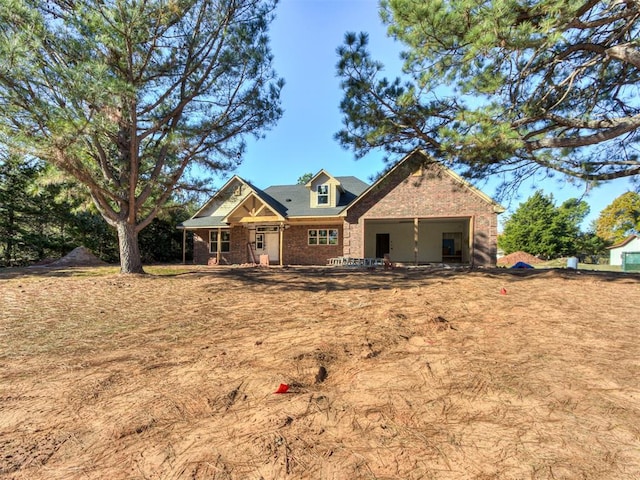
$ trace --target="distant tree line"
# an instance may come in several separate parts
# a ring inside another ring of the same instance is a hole
[[[8,156],[0,159],[0,266],[23,266],[62,257],[78,246],[89,248],[99,258],[110,263],[117,263],[119,259],[118,237],[115,230],[106,223],[88,200],[87,196],[77,184],[68,180],[60,180],[59,174],[42,162],[34,160],[28,161],[18,156]],[[195,202],[179,203],[175,200],[168,202],[163,210],[139,236],[141,255],[145,263],[164,262],[177,262],[182,260],[182,234],[175,226],[192,215]],[[192,242],[187,241],[187,257],[192,258],[191,248]]]
[[[556,207],[553,195],[546,195],[541,191],[537,191],[520,205],[511,216],[506,219],[502,233],[498,239],[498,245],[507,254],[517,251],[523,251],[547,259],[569,256],[577,256],[583,260],[588,259],[595,263],[597,257],[606,253],[606,247],[619,242],[629,235],[640,231],[640,195],[636,192],[626,192],[617,198],[601,212],[598,218],[590,225],[586,231],[582,231],[580,225],[589,212],[589,207],[586,202],[571,198]]]

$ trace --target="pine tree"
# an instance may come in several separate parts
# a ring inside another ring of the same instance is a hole
[[[108,2],[93,0],[76,1],[0,0],[0,97],[4,106],[0,111],[0,141],[24,155],[43,159],[84,185],[104,220],[117,230],[122,273],[143,273],[137,234],[154,220],[164,203],[177,191],[194,186],[188,182],[197,165],[215,174],[231,169],[242,159],[245,135],[260,135],[280,118],[279,95],[283,84],[272,69],[267,30],[276,4],[270,0],[127,0]]]
[[[342,145],[362,156],[372,149],[383,148],[392,156],[420,148],[459,167],[471,178],[485,178],[490,174],[507,172],[515,183],[538,171],[559,172],[591,182],[640,175],[640,160],[637,153],[640,124],[640,51],[637,40],[640,35],[640,7],[637,2],[577,2],[569,0],[534,0],[526,3],[518,0],[383,0],[381,13],[392,37],[404,44],[404,79],[389,80],[382,77],[383,64],[372,59],[365,34],[347,34],[339,52],[338,74],[342,78],[344,127],[336,136]]]
[[[579,249],[580,229],[580,223],[588,213],[589,209],[586,202],[573,199],[568,200],[559,207],[555,206],[552,195],[544,195],[541,191],[537,191],[517,208],[511,217],[505,222],[503,232],[499,237],[498,244],[507,254],[517,251],[523,251],[546,259],[577,254]]]
[[[3,266],[19,265],[24,263],[35,256],[31,244],[30,236],[33,232],[32,217],[37,208],[35,204],[25,193],[29,185],[33,183],[37,173],[37,167],[33,162],[29,163],[25,162],[17,155],[8,154],[0,163],[0,253]]]

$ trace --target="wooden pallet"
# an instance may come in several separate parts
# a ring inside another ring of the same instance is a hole
[[[380,258],[356,258],[346,256],[348,257],[336,257],[328,259],[328,265],[333,266],[347,267],[364,268],[369,268],[379,266],[384,266],[384,259]]]

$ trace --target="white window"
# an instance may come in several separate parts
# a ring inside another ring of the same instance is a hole
[[[271,232],[277,232],[279,231],[279,227],[277,226],[260,226],[256,228],[256,232],[260,233]]]
[[[312,230],[308,230],[308,245],[338,245],[338,229],[314,229]]]
[[[210,248],[210,253],[216,253],[218,250],[218,240],[220,240],[220,252],[230,252],[230,234],[229,230],[222,230],[221,232],[220,239],[218,239],[218,231],[213,229],[210,233],[210,243],[209,241]]]
[[[329,190],[328,185],[318,185],[317,188],[317,204],[320,205],[328,205],[329,203]]]
[[[264,234],[262,233],[256,233],[256,239],[255,246],[256,250],[264,250],[265,246],[264,238]]]

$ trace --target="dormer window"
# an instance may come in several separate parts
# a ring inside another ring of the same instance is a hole
[[[311,208],[334,208],[338,206],[340,202],[340,193],[344,191],[339,180],[329,174],[323,169],[304,185],[309,189],[309,204]]]
[[[325,184],[323,185],[318,185],[317,188],[317,204],[320,205],[328,205],[329,203],[329,186]]]

